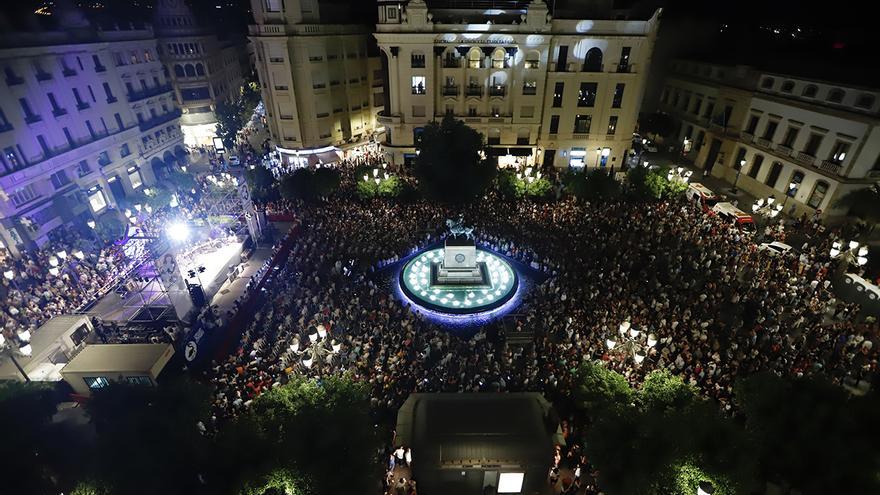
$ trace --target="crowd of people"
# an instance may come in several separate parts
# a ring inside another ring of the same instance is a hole
[[[822,373],[836,381],[876,379],[878,324],[855,319],[860,308],[837,301],[828,281],[836,267],[824,244],[805,245],[799,254],[775,256],[757,249],[750,236],[678,199],[639,205],[625,199],[594,204],[563,200],[551,203],[507,202],[491,196],[464,209],[430,203],[359,202],[340,198],[316,206],[275,203],[273,210],[289,208],[297,220],[292,249],[265,288],[266,297],[228,358],[214,363],[205,376],[215,385],[214,422],[237,416],[264,390],[285,383],[292,374],[316,377],[345,372],[369,385],[374,419],[392,424],[403,401],[414,392],[540,391],[564,410],[574,385],[574,371],[584,360],[601,360],[637,386],[652,369],[668,369],[717,402],[721,409],[734,414],[733,387],[736,378],[762,369],[793,376]],[[490,322],[469,339],[439,325],[394,297],[388,283],[395,262],[444,238],[446,219],[462,216],[478,235],[479,242],[544,272],[548,278],[525,294],[513,325]],[[624,322],[638,331],[644,360],[607,344]],[[575,454],[578,493],[598,493],[588,461]],[[529,345],[507,345],[506,333],[513,330],[533,335]],[[561,455],[569,459],[580,435],[569,435],[573,445],[565,446]],[[646,346],[649,333],[657,343]]]

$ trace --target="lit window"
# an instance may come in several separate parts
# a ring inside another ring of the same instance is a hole
[[[426,94],[426,76],[412,76],[412,94],[417,95],[422,95]]]
[[[521,493],[524,479],[524,473],[500,473],[499,478],[497,493]]]
[[[93,212],[97,213],[103,210],[107,205],[106,199],[102,190],[98,188],[93,188],[88,194],[88,200],[91,208]]]

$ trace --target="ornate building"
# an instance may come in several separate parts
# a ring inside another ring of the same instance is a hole
[[[185,162],[186,156],[179,124],[180,114],[158,57],[156,37],[149,25],[101,26],[90,24],[70,2],[56,2],[57,30],[18,32],[4,24],[0,36],[0,67],[3,71],[0,102],[0,242],[14,254],[46,240],[48,232],[64,224],[89,222],[156,182],[156,177],[172,165]]]
[[[347,15],[341,5],[315,0],[251,0],[256,25],[250,27],[250,37],[256,53],[257,68],[272,139],[283,160],[299,159],[303,162],[332,161],[339,146],[370,139],[377,130],[375,117],[384,105],[381,62],[377,54],[371,53],[370,28]]]
[[[237,96],[245,76],[250,72],[246,39],[225,33],[215,27],[208,25],[205,19],[197,19],[185,0],[158,0],[155,10],[154,25],[159,39],[160,57],[170,76],[177,101],[183,112],[181,123],[187,145],[211,145],[216,132],[217,119],[214,112],[218,102]]]
[[[591,8],[559,9],[557,13],[577,12],[594,16],[589,19],[553,18],[543,0],[501,2],[469,1],[378,0],[379,20],[375,35],[388,65],[388,105],[378,121],[386,126],[385,148],[389,161],[400,164],[414,159],[423,126],[450,113],[482,133],[492,153],[498,156],[500,165],[516,160],[558,167],[620,166],[629,150],[641,102],[660,17],[659,9],[649,20],[629,20],[625,12],[610,11],[610,2],[588,2]]]
[[[688,156],[700,167],[757,197],[774,196],[787,203],[787,213],[813,215],[818,209],[824,216],[843,216],[848,212],[835,207],[836,200],[852,190],[871,186],[880,178],[880,89],[863,87],[768,71],[746,66],[727,66],[690,60],[676,60],[671,63],[671,74],[666,79],[658,108],[674,117],[677,127],[673,137],[673,143],[687,143]]]

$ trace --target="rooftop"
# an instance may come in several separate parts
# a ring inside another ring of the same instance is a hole
[[[168,353],[173,353],[173,347],[169,344],[96,344],[88,345],[73,359],[63,368],[63,373],[74,372],[114,372],[137,371],[148,371]]]

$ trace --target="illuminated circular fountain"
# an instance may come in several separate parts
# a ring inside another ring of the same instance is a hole
[[[476,248],[472,242],[456,243],[447,241],[446,247],[425,251],[415,256],[404,265],[398,277],[402,293],[415,304],[440,314],[467,315],[490,312],[505,305],[517,292],[519,281],[516,270],[503,258],[488,251]]]

